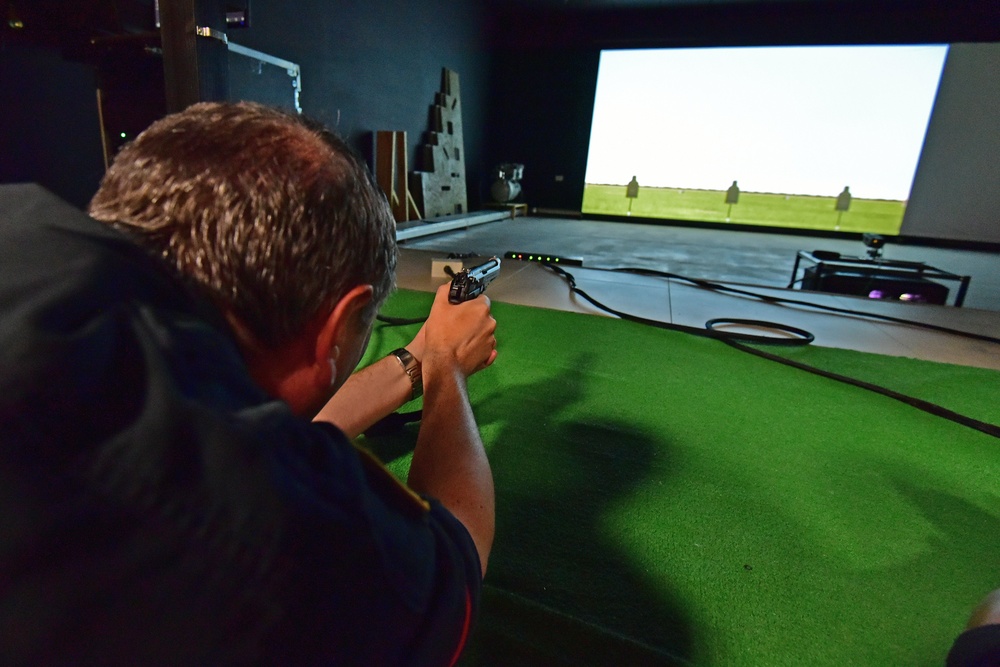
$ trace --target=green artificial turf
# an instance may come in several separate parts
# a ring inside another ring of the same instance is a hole
[[[749,355],[719,342],[614,319],[494,303],[499,355],[493,367],[470,378],[469,391],[494,471],[497,499],[497,528],[481,615],[464,665],[939,665],[975,603],[1000,582],[996,537],[1000,532],[1000,441],[872,393]],[[985,421],[1000,423],[1000,372],[810,346],[781,352],[797,360],[891,387]],[[417,430],[410,426],[399,433],[365,440],[404,479]],[[426,314],[433,295],[400,291],[382,311],[401,318]],[[415,326],[377,329],[364,364],[409,341]]]
[[[898,235],[906,205],[900,201],[853,198],[848,211],[841,213],[835,210],[836,194],[828,197],[747,192],[741,193],[738,202],[731,206],[725,203],[726,191],[641,187],[638,196],[632,201],[630,210],[625,185],[586,184],[581,209],[583,213],[623,216],[629,214],[634,217],[742,224],[787,228],[887,234]]]

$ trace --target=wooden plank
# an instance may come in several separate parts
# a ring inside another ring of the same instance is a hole
[[[410,207],[409,203],[411,199],[406,178],[407,158],[406,131],[376,131],[375,136],[375,169],[376,181],[389,200],[395,221],[400,222],[409,220]]]
[[[407,135],[405,131],[396,132],[394,140],[393,187],[398,200],[393,210],[396,221],[409,221],[409,203],[410,198],[407,179]]]

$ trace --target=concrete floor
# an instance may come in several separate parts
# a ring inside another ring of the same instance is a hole
[[[520,217],[492,222],[463,229],[405,240],[401,247],[451,253],[473,253],[479,255],[501,255],[507,251],[555,254],[583,259],[584,266],[595,268],[640,267],[729,283],[783,288],[789,284],[797,250],[826,250],[838,252],[845,256],[865,256],[867,250],[860,241],[766,233],[675,227],[661,225],[534,217]],[[885,246],[883,257],[887,259],[924,262],[943,271],[972,276],[964,307],[1000,311],[1000,254],[909,245],[894,245],[890,243]],[[948,281],[950,304],[959,283]]]
[[[861,297],[787,289],[797,250],[825,249],[853,256],[866,254],[861,242],[743,232],[675,228],[647,225],[527,217],[491,222],[464,229],[401,241],[401,259],[396,281],[403,288],[431,291],[448,278],[432,277],[432,260],[456,253],[486,257],[511,251],[583,258],[584,267],[569,267],[579,287],[607,305],[633,315],[699,328],[712,318],[761,320],[804,329],[814,334],[816,345],[1000,370],[1000,347],[995,343],[862,316],[826,312],[807,306],[777,304],[701,288],[681,280],[610,271],[606,268],[642,267],[711,280],[751,291],[866,313],[873,313],[993,337],[1000,337],[1000,256],[986,253],[903,246],[885,248],[886,258],[922,261],[944,270],[973,276],[965,307],[874,300]],[[500,276],[487,292],[494,301],[609,316],[572,292],[560,277],[536,262],[503,260]]]

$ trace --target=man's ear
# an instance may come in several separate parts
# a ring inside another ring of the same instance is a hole
[[[356,286],[347,292],[336,304],[321,326],[316,339],[314,363],[317,370],[316,384],[324,389],[343,381],[353,368],[345,370],[344,365],[352,361],[344,358],[347,351],[356,349],[362,342],[357,338],[365,335],[364,327],[369,323],[362,321],[365,309],[371,303],[373,296],[373,287],[369,284]]]

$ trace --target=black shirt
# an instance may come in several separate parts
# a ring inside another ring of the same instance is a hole
[[[349,665],[450,664],[464,645],[479,597],[481,576],[475,546],[463,526],[436,501],[417,499],[333,426],[303,421],[253,383],[228,330],[215,311],[127,237],[91,219],[34,185],[0,186],[0,661],[6,664],[345,664]]]

